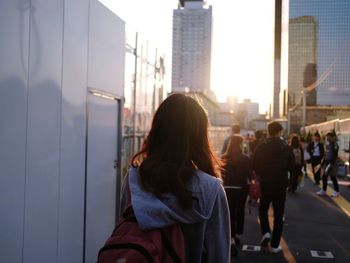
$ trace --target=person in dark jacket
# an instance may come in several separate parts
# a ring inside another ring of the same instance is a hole
[[[226,153],[229,141],[232,135],[240,135],[240,125],[238,124],[233,124],[231,127],[231,135],[229,135],[229,136],[225,138],[222,148],[221,153],[222,154]]]
[[[348,165],[350,165],[350,140],[349,143],[348,149],[344,149],[345,152],[349,153],[348,161]],[[348,187],[350,187],[350,184],[348,184]]]
[[[321,190],[316,193],[319,195],[326,195],[327,188],[328,182],[328,176],[330,176],[331,180],[332,180],[334,188],[334,192],[330,195],[333,197],[338,197],[339,195],[339,188],[336,176],[337,174],[337,167],[336,162],[338,158],[338,155],[339,147],[336,141],[336,135],[332,132],[328,132],[326,135],[326,139],[328,143],[326,146],[325,156],[323,164],[323,168],[322,185],[323,186]]]
[[[285,141],[281,139],[283,128],[280,123],[274,121],[268,124],[268,138],[258,146],[253,157],[253,167],[260,176],[261,197],[259,205],[259,215],[262,237],[261,246],[266,249],[270,242],[270,251],[273,253],[277,253],[281,251],[280,240],[282,235],[283,225],[283,220],[286,197],[286,192],[288,185],[288,171],[292,171],[294,164],[294,159],[293,155]],[[272,236],[268,219],[268,210],[271,202],[273,206],[274,222]]]
[[[349,162],[350,164],[350,140],[349,143],[348,149],[344,149],[345,152],[349,153],[348,163]]]
[[[224,169],[222,173],[223,175],[224,186],[230,210],[231,230],[231,235],[232,245],[231,250],[233,254],[237,254],[237,250],[236,246],[240,245],[240,240],[238,236],[243,234],[244,229],[245,207],[248,191],[248,180],[250,175],[249,160],[248,156],[244,155],[242,150],[243,144],[243,137],[236,135],[231,135],[226,152],[222,157],[224,163],[223,167]]]
[[[320,135],[317,131],[314,136],[313,141],[308,145],[307,150],[310,155],[311,159],[310,158],[312,169],[312,170],[316,186],[317,185],[319,185],[321,180],[321,162],[324,156],[324,146],[321,142],[320,139],[321,139]]]
[[[292,193],[294,193],[297,189],[298,179],[303,176],[302,175],[302,169],[304,165],[304,155],[303,148],[300,141],[299,137],[297,135],[293,135],[290,142],[290,148],[293,154],[294,158],[294,164],[295,164],[290,175],[289,182],[289,187],[288,191]]]
[[[251,158],[254,154],[257,147],[264,139],[264,134],[261,130],[257,130],[256,132],[255,130],[254,136],[255,134],[255,139],[251,142],[249,144],[249,148]]]

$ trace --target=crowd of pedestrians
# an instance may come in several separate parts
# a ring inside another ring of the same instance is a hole
[[[282,138],[283,127],[277,122],[273,122],[268,125],[267,135],[262,131],[255,131],[255,140],[248,142],[249,150],[247,155],[243,153],[243,148],[244,138],[237,134],[239,130],[237,125],[232,127],[232,134],[224,145],[222,159],[224,163],[222,176],[223,175],[224,186],[229,204],[231,220],[231,244],[232,254],[236,255],[241,242],[239,236],[243,234],[244,226],[244,209],[251,179],[258,177],[260,188],[259,216],[262,236],[261,247],[274,253],[281,252],[280,240],[282,235],[284,211],[288,185],[294,192],[296,187],[297,179],[301,172],[301,168],[303,164],[303,151],[297,137],[293,138],[290,147]],[[271,203],[274,211],[274,221],[272,231],[268,219],[268,211]],[[290,173],[292,179],[287,179]]]
[[[142,236],[149,231],[156,231],[174,226],[180,226],[183,237],[179,238],[179,232],[172,243],[177,246],[160,257],[184,257],[184,262],[230,262],[231,256],[236,256],[241,245],[241,236],[244,232],[245,210],[247,199],[251,192],[259,193],[259,214],[262,249],[278,254],[282,249],[280,242],[283,230],[284,213],[287,193],[295,193],[304,174],[306,160],[311,163],[315,183],[319,184],[322,178],[323,188],[317,193],[321,195],[326,193],[328,176],[333,182],[335,191],[332,196],[339,196],[339,191],[336,176],[336,162],[339,148],[334,134],[330,132],[326,135],[327,144],[325,150],[319,134],[315,134],[312,142],[307,145],[303,145],[298,135],[293,135],[289,141],[283,138],[283,128],[279,122],[268,123],[267,131],[256,131],[254,139],[241,137],[239,124],[232,126],[231,134],[225,139],[220,158],[216,158],[209,141],[208,130],[208,119],[206,113],[199,103],[191,97],[181,94],[175,94],[168,97],[160,106],[154,116],[151,129],[140,152],[133,157],[123,188],[122,199],[122,210],[129,211],[126,220],[130,217],[130,208],[133,221],[137,223],[140,230],[138,234]],[[273,211],[273,225],[271,226],[268,219],[268,211],[271,204]],[[251,187],[259,185],[259,191],[251,191]],[[163,231],[160,238],[163,242]],[[109,249],[102,248],[104,252]],[[138,242],[144,239],[138,238]],[[102,260],[98,262],[110,262]],[[256,181],[260,184],[252,183]]]
[[[273,253],[281,252],[280,240],[282,235],[284,211],[287,193],[294,194],[302,183],[303,179],[307,172],[307,163],[311,164],[311,170],[314,177],[315,184],[319,186],[322,181],[322,188],[316,194],[321,195],[326,195],[328,180],[330,176],[334,186],[334,191],[330,196],[339,197],[339,189],[337,178],[338,145],[336,141],[336,135],[332,132],[328,132],[325,137],[325,143],[321,143],[321,136],[317,131],[314,135],[312,141],[302,140],[298,134],[293,134],[288,138],[283,137],[283,128],[279,122],[271,122],[267,128],[267,133],[259,130],[255,132],[255,139],[244,139],[239,134],[239,125],[232,126],[232,135],[226,141],[222,150],[222,158],[224,162],[224,169],[223,173],[224,185],[230,209],[231,221],[231,234],[232,254],[236,254],[241,243],[239,238],[243,233],[244,227],[244,207],[252,180],[258,178],[260,187],[259,206],[259,216],[262,239],[261,246]],[[268,220],[268,211],[272,203],[274,220],[272,230]],[[250,149],[244,154],[243,149],[244,142]]]

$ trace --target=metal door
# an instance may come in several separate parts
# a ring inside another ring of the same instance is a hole
[[[85,213],[85,250],[84,254],[85,258],[84,262],[95,262],[98,252],[113,229],[115,225],[117,218],[119,203],[120,173],[119,174],[120,154],[120,149],[121,100],[113,95],[90,89],[89,91],[87,105],[87,143],[86,166]]]

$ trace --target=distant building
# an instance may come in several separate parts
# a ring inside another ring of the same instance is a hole
[[[315,0],[311,1],[299,0],[282,0],[282,29],[281,74],[280,111],[281,115],[290,119],[290,126],[296,128],[301,127],[302,111],[302,90],[307,91],[306,102],[306,122],[310,123],[308,110],[311,110],[311,115],[318,114],[317,118],[312,120],[338,118],[326,110],[317,111],[321,108],[311,108],[318,106],[341,106],[350,107],[350,1],[333,1]]]
[[[289,20],[289,57],[288,64],[289,68],[288,75],[288,106],[293,106],[301,102],[302,98],[301,90],[310,87],[306,100],[306,105],[316,105],[316,90],[314,84],[317,78],[317,69],[316,65],[317,53],[317,24],[314,17],[310,16],[304,16],[295,18]]]
[[[261,131],[267,130],[267,126],[268,124],[271,120],[266,118],[266,116],[265,115],[261,115],[259,118],[251,120],[251,127],[249,127],[253,130],[263,130]]]
[[[279,118],[280,114],[280,72],[281,64],[280,59],[275,59],[274,64],[274,79],[273,98],[272,103],[270,111],[271,111],[270,114],[273,118]]]
[[[251,102],[251,100],[250,99],[246,99],[244,100],[238,104],[238,112],[236,113],[236,117],[239,121],[242,127],[248,129],[252,128],[251,121],[260,117],[259,110],[259,104],[257,103]]]
[[[220,102],[218,103],[220,107],[221,111],[233,112],[237,112],[238,108],[238,98],[234,96],[227,96],[226,101],[224,102]]]
[[[172,92],[198,91],[202,91],[211,96],[210,85],[211,59],[212,33],[212,7],[204,8],[204,4],[203,0],[191,1],[185,0],[180,2],[179,7],[173,11],[173,35],[172,58]]]
[[[280,77],[281,69],[280,71],[281,65],[281,30],[282,22],[281,24],[282,10],[282,0],[275,0],[275,23],[274,46],[274,84],[273,91],[272,104],[270,110],[270,115],[274,118],[278,118],[280,115],[280,109],[279,111],[280,103],[280,87],[281,75]]]
[[[236,116],[234,112],[232,111],[224,111],[220,110],[217,114],[215,125],[216,126],[225,127],[229,127],[233,125],[234,124],[239,124],[239,122],[236,118]]]
[[[237,97],[233,96],[229,96],[226,98],[226,102],[219,102],[218,104],[220,109],[217,116],[216,122],[216,126],[227,127],[229,127],[234,124],[238,124],[239,122],[236,118],[236,116],[238,112],[238,101]]]
[[[350,107],[344,106],[306,106],[306,125],[310,125],[317,124],[337,119],[349,118],[350,114]],[[291,112],[289,117],[290,121],[290,132],[299,132],[301,127],[300,124],[300,117],[302,113],[302,107],[298,107],[293,111]]]
[[[218,103],[220,110],[217,112],[215,125],[217,129],[213,129],[212,132],[215,133],[215,136],[221,136],[224,127],[226,127],[228,132],[225,132],[225,137],[231,131],[230,126],[234,124],[239,124],[242,130],[242,134],[248,133],[258,129],[265,130],[268,122],[271,121],[266,114],[259,114],[259,104],[253,102],[252,103],[250,99],[246,99],[239,103],[237,97],[229,96],[225,103]],[[220,141],[220,139],[215,141]]]
[[[205,92],[199,91],[188,91],[180,92],[176,91],[178,92],[171,92],[169,95],[176,93],[181,93],[190,96],[199,102],[203,107],[206,110],[209,120],[211,126],[217,126],[218,116],[218,115],[220,111],[220,107],[216,100],[215,100],[210,96],[208,96]]]

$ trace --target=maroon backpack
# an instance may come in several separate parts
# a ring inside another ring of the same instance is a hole
[[[164,263],[185,263],[185,258],[184,239],[181,226],[177,224],[164,228],[146,231],[140,230],[131,205],[123,212],[123,218],[116,227],[111,235],[99,252],[98,257],[98,263],[141,263],[145,262]]]
[[[248,190],[248,194],[251,200],[255,200],[256,202],[260,197],[261,199],[261,193],[260,184],[255,171],[253,171],[252,174],[251,179],[248,186],[249,186]]]

